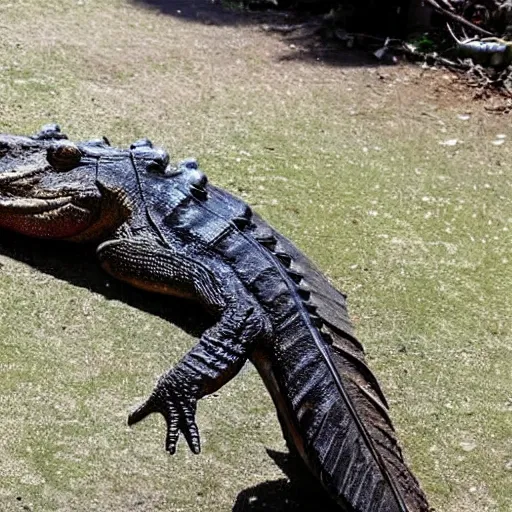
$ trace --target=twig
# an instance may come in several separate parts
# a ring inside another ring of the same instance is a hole
[[[446,26],[448,31],[457,44],[461,45],[461,42],[456,36],[451,28],[451,27],[448,22],[446,22]]]
[[[291,24],[279,25],[270,25],[266,24],[262,26],[264,31],[272,32],[276,32],[286,34],[303,28],[307,25],[304,22],[299,24],[295,24],[289,25]]]
[[[408,45],[402,44],[400,48],[393,48],[417,60],[424,60],[427,64],[430,63],[440,64],[450,69],[453,69],[461,71],[467,71],[471,69],[472,65],[465,62],[456,62],[440,56],[436,53],[428,53],[424,54],[416,51]]]
[[[454,10],[454,8],[448,0],[440,0],[446,7],[452,11]]]
[[[457,14],[451,12],[445,9],[438,4],[436,0],[424,0],[431,5],[433,9],[450,18],[453,20],[470,28],[474,31],[487,36],[493,36],[492,33],[472,23],[461,16]]]
[[[484,106],[485,110],[497,114],[509,114],[512,109],[512,104],[509,103],[507,104],[495,106]]]
[[[483,69],[481,65],[476,65],[471,68],[468,73],[475,75],[477,79],[480,79],[480,85],[482,85],[486,87],[493,84],[494,81],[489,78]],[[483,84],[481,83],[484,82]]]
[[[446,58],[435,55],[431,57],[437,62],[449,68],[453,68],[459,70],[464,70],[471,69],[469,65],[463,62],[458,62],[452,61]]]

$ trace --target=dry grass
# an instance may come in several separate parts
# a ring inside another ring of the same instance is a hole
[[[349,293],[351,310],[370,360],[391,400],[392,412],[409,459],[438,512],[512,510],[511,296],[510,233],[512,229],[510,131],[506,120],[485,115],[464,90],[448,93],[449,77],[414,70],[332,67],[292,58],[298,51],[252,26],[214,26],[190,22],[120,1],[22,1],[0,4],[0,132],[31,133],[48,121],[58,120],[74,139],[105,135],[118,145],[146,135],[170,150],[174,158],[197,155],[211,180],[241,195],[316,260],[334,282]],[[283,476],[263,448],[284,449],[272,406],[255,372],[250,369],[200,407],[199,418],[205,453],[195,458],[182,447],[172,460],[162,451],[163,424],[155,418],[132,431],[125,427],[126,412],[151,389],[154,378],[178,359],[195,340],[164,320],[97,292],[106,278],[92,291],[17,261],[5,241],[0,274],[0,444],[0,501],[2,510],[72,511],[163,510],[230,510],[240,491]],[[500,132],[507,136],[500,146],[491,143]],[[459,139],[455,147],[438,144],[448,139]],[[457,116],[470,110],[469,121]]]

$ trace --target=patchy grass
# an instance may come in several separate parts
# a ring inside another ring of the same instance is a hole
[[[448,93],[449,77],[413,69],[336,68],[295,59],[298,51],[252,27],[199,25],[120,1],[44,2],[25,0],[0,4],[0,132],[32,133],[42,124],[56,119],[74,139],[106,135],[118,145],[146,135],[169,149],[175,159],[191,155],[199,157],[211,180],[241,195],[311,256],[335,283],[349,293],[352,315],[376,372],[392,404],[392,413],[409,460],[438,512],[492,511],[509,512],[512,508],[512,361],[511,178],[511,133],[506,119],[486,116],[464,90]],[[265,448],[284,449],[272,406],[255,372],[251,368],[199,407],[199,422],[205,444],[202,456],[194,457],[182,446],[173,459],[163,453],[163,422],[156,417],[131,430],[124,425],[127,411],[150,391],[154,380],[195,342],[191,337],[159,317],[58,278],[4,255],[0,272],[0,502],[2,510],[72,511],[155,510],[230,510],[241,491],[284,476],[265,453]],[[492,144],[500,132],[506,136],[502,145]],[[438,143],[457,138],[454,147]],[[470,110],[468,121],[457,117]]]

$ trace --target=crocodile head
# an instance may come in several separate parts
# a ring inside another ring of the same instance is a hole
[[[92,141],[82,144],[74,144],[61,137],[21,137],[0,134],[0,228],[12,230],[29,236],[78,241],[98,239],[118,226],[129,216],[129,200],[120,189],[104,189],[97,179],[98,168],[102,153],[109,147],[105,141]],[[130,164],[129,153],[116,152],[115,159]]]

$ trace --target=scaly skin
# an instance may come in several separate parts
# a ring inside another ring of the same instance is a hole
[[[152,395],[128,417],[131,426],[155,411],[163,415],[167,424],[166,449],[173,454],[181,432],[194,454],[200,452],[200,440],[195,415],[198,399],[214,392],[235,376],[248,359],[255,364],[274,401],[285,438],[292,453],[299,457],[343,510],[355,512],[427,512],[429,506],[417,482],[405,464],[388,413],[386,400],[375,377],[366,365],[362,346],[352,332],[344,296],[335,290],[299,250],[256,215],[240,199],[210,185],[194,160],[183,161],[177,168],[170,167],[168,155],[145,139],[135,142],[128,151],[111,148],[106,140],[71,144],[55,125],[48,125],[35,138],[0,136],[0,227],[30,236],[98,243],[97,254],[102,267],[114,277],[144,290],[198,300],[216,314],[217,322],[201,336],[199,343],[158,380]]]

